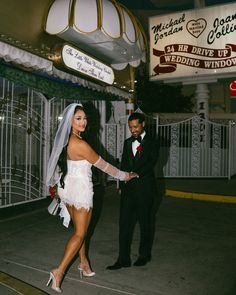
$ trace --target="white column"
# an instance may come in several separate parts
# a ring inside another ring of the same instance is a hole
[[[197,84],[196,89],[196,97],[195,95],[197,106],[197,112],[200,117],[204,119],[208,119],[209,108],[208,106],[209,92],[207,84]],[[194,4],[195,8],[200,8],[205,7],[205,0],[194,0]]]
[[[102,127],[101,129],[100,127],[100,137],[101,143],[102,143],[104,147],[105,145],[105,132],[106,116],[106,102],[103,100],[98,102],[98,107],[100,115],[100,123]]]
[[[197,84],[196,89],[196,97],[195,95],[197,106],[197,112],[200,117],[204,119],[208,119],[209,115],[209,109],[208,105],[209,105],[208,101],[209,97],[209,92],[207,84]]]
[[[133,100],[131,97],[126,103],[126,115],[127,119],[126,122],[128,122],[128,119],[129,115],[133,113],[134,111],[134,105]],[[129,130],[128,124],[126,124],[126,129],[125,138],[131,137],[130,136],[131,134]]]

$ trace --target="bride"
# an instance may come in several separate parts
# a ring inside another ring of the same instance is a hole
[[[91,169],[92,165],[98,168],[104,172],[122,181],[127,181],[139,176],[132,172],[127,172],[121,171],[104,160],[97,154],[85,140],[83,140],[81,134],[85,131],[87,124],[87,118],[82,105],[74,103],[66,107],[62,115],[62,119],[59,125],[54,141],[53,147],[48,164],[46,184],[50,186],[58,185],[58,194],[61,200],[60,204],[61,208],[60,216],[64,218],[64,225],[68,226],[71,218],[74,226],[74,231],[65,248],[64,254],[58,266],[50,272],[50,276],[46,286],[51,284],[51,288],[60,294],[62,291],[60,287],[63,277],[70,263],[76,254],[79,253],[80,263],[78,267],[81,277],[84,276],[90,277],[96,275],[91,269],[86,254],[84,241],[91,217],[93,204],[93,194],[92,173]]]

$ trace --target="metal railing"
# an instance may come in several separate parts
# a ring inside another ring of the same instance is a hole
[[[29,88],[17,85],[0,77],[0,168],[0,206],[4,207],[16,204],[33,201],[43,196],[44,159],[45,147],[44,143],[45,139],[45,124],[44,120],[45,114],[45,107],[46,99],[40,94]]]
[[[60,120],[59,115],[67,104],[76,101],[55,98],[48,100],[41,94],[27,87],[17,85],[0,77],[0,208],[34,201],[45,197],[48,193],[45,184],[47,162],[55,133]],[[147,117],[146,130],[152,137],[158,137],[160,148],[160,155],[156,170],[157,175],[168,177],[222,177],[229,178],[236,173],[236,126],[234,121],[224,124],[211,122],[196,116],[183,121],[165,124],[160,124],[158,118]],[[106,107],[104,101],[93,101],[88,108],[90,121],[90,143],[97,152],[109,160],[113,159],[116,165],[121,158],[124,141],[127,135],[127,125],[124,118],[118,123],[112,122],[105,123]],[[104,180],[104,175],[96,171],[93,182],[98,183]]]
[[[31,202],[44,198],[48,195],[48,189],[45,185],[46,173],[47,164],[56,130],[60,121],[59,116],[67,105],[73,102],[84,102],[74,100],[54,98],[48,100],[43,94],[36,92],[29,88],[17,85],[0,77],[0,208]],[[90,131],[90,135],[88,139],[95,150],[101,154],[105,154],[105,128],[102,128],[101,123],[104,127],[105,121],[105,101],[94,101],[89,104],[86,101],[89,118],[92,118],[89,125]],[[94,177],[94,184],[103,181],[102,174],[95,170]]]
[[[160,124],[157,117],[146,116],[146,132],[153,137],[158,138],[159,144],[159,160],[156,169],[156,174],[159,176],[180,178],[181,177],[187,178],[196,177],[202,178],[207,177],[214,177],[229,178],[236,173],[236,126],[233,121],[228,124],[208,121],[201,118],[196,115],[188,119],[178,122],[174,122],[166,124]],[[124,137],[121,141],[117,136],[117,132],[120,128],[120,124],[108,124],[106,124],[107,135],[107,148],[114,151],[113,155],[120,159],[121,144],[123,145]],[[126,136],[124,131],[122,136]],[[142,110],[138,109],[139,113]]]

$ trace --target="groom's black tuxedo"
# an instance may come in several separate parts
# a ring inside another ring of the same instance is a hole
[[[119,256],[118,261],[122,264],[130,264],[130,251],[134,226],[138,220],[140,227],[140,235],[139,256],[144,257],[151,257],[151,213],[154,197],[157,192],[156,182],[154,172],[154,167],[157,161],[158,155],[158,146],[157,142],[146,134],[141,142],[141,147],[134,157],[132,147],[132,137],[125,140],[122,157],[121,166],[121,170],[126,171],[131,171],[136,172],[139,176],[139,178],[135,178],[126,183],[122,183],[121,190],[121,197],[119,229]]]

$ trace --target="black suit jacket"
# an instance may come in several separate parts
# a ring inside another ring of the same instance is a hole
[[[132,150],[132,141],[131,137],[125,140],[124,145],[121,164],[121,170],[130,172],[131,171],[136,172],[139,176],[139,178],[132,179],[132,180],[126,183],[122,183],[121,187],[122,193],[130,193],[135,192],[133,193],[138,194],[153,195],[156,191],[156,183],[154,171],[154,168],[158,159],[159,149],[157,141],[146,134],[145,135],[141,143],[141,151],[136,153],[135,158]]]

